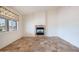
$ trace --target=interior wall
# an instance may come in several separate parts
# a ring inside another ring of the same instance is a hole
[[[57,23],[56,16],[56,12],[52,10],[48,10],[50,11],[45,11],[33,13],[34,14],[26,15],[24,18],[24,36],[35,36],[35,25],[45,25],[46,26],[46,30],[45,35],[48,36],[56,36],[57,32],[56,34],[57,28]]]
[[[23,16],[19,15],[20,17],[18,23],[18,30],[16,31],[10,31],[4,32],[0,32],[0,49],[15,41],[23,36],[22,31],[23,33],[22,26],[23,28],[22,21],[22,17]]]
[[[39,12],[37,13],[31,14],[27,16],[24,16],[24,36],[35,36],[35,25],[45,25],[45,13],[43,12]]]
[[[46,35],[51,37],[52,36],[57,36],[57,29],[58,25],[57,22],[58,24],[57,17],[57,10],[51,10],[47,11],[46,15],[47,13],[46,19],[47,17],[46,23],[47,21],[46,25],[47,29],[46,28],[47,32],[46,30]]]
[[[79,7],[62,7],[59,11],[58,15],[57,19],[58,17],[58,36],[69,42],[78,47],[79,47]]]

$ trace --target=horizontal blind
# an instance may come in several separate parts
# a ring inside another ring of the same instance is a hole
[[[19,15],[18,15],[4,7],[0,6],[0,17],[1,17],[11,20],[11,19],[18,20],[19,20]]]

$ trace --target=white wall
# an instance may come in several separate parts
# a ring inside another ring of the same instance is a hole
[[[69,42],[78,47],[79,47],[79,7],[64,7],[59,10],[58,17],[57,16],[58,19],[58,23],[59,21],[58,26],[58,36]]]
[[[23,31],[22,28],[23,27],[22,24],[22,17],[21,14],[18,22],[18,30],[16,31],[12,31],[4,32],[0,32],[0,49],[15,41],[23,36],[22,31]]]
[[[37,12],[39,13],[35,13],[24,17],[24,36],[35,36],[35,25],[45,25],[45,13],[43,12]]]
[[[46,27],[46,31],[45,35],[50,36],[56,36],[57,24],[56,16],[56,12],[51,10],[47,11],[42,12],[44,11],[41,12],[38,12],[31,14],[27,16],[27,14],[24,18],[24,36],[35,36],[35,25],[45,25]]]
[[[57,25],[58,27],[57,22],[58,22],[57,19],[57,10],[49,10],[47,13],[47,18],[46,16],[47,20],[46,19],[47,24],[46,22],[47,32],[46,30],[47,34],[45,35],[50,36],[57,36]]]

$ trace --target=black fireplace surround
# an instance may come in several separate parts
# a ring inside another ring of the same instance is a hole
[[[45,34],[44,31],[45,30],[43,26],[36,26],[36,35],[44,35]]]

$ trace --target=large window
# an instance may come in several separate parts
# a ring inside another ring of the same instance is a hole
[[[17,21],[15,20],[8,20],[0,17],[0,32],[9,31],[16,31],[17,29]]]
[[[13,31],[17,30],[17,21],[13,20],[9,20],[9,31]]]
[[[3,31],[7,31],[7,22],[4,18],[0,18],[0,32]]]

